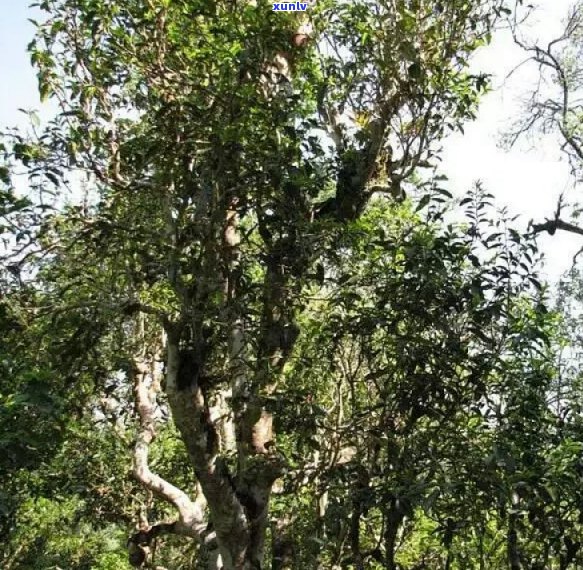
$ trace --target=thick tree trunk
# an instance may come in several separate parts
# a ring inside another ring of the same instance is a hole
[[[183,438],[196,475],[208,504],[211,521],[215,531],[220,552],[225,570],[245,570],[252,567],[245,564],[249,558],[250,530],[244,509],[236,495],[231,479],[218,454],[216,428],[210,420],[209,408],[201,388],[196,382],[183,388],[179,388],[178,375],[180,364],[179,340],[171,330],[168,336],[167,365],[167,392],[174,420]]]
[[[196,381],[180,388],[178,378],[181,360],[178,338],[170,332],[168,340],[167,373],[167,392],[174,420],[183,438],[197,478],[208,505],[210,521],[215,532],[224,570],[256,570],[263,567],[264,547],[269,500],[272,485],[280,470],[277,456],[268,450],[268,442],[272,440],[270,425],[272,418],[261,410],[253,410],[248,407],[245,416],[250,433],[240,433],[239,465],[236,476],[231,474],[224,458],[225,449],[219,435],[218,415],[209,403],[210,397]]]
[[[223,570],[222,561],[217,547],[213,546],[201,545],[194,570]]]

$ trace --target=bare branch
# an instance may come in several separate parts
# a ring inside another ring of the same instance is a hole
[[[538,64],[540,72],[539,83],[532,91],[527,104],[527,116],[519,120],[515,131],[507,136],[508,146],[513,146],[520,136],[530,132],[538,125],[544,133],[556,128],[564,142],[561,148],[566,152],[572,162],[573,170],[580,168],[578,163],[583,161],[583,143],[577,133],[573,131],[573,123],[580,124],[578,119],[580,103],[575,99],[582,82],[577,79],[580,68],[571,71],[569,61],[574,58],[570,51],[573,41],[583,25],[583,4],[577,4],[570,12],[561,35],[549,42],[545,47],[527,42],[518,37],[516,26],[512,27],[513,40],[529,55],[527,60]],[[541,100],[543,82],[545,78],[545,71],[550,72],[558,89],[555,98],[551,97]]]
[[[554,235],[557,230],[562,230],[579,235],[583,235],[583,228],[571,223],[564,221],[560,219],[555,219],[551,220],[548,220],[543,223],[539,224],[532,224],[533,233],[540,233],[546,231],[551,235]]]

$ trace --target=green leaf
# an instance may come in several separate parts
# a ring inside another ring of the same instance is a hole
[[[425,194],[419,201],[415,210],[416,212],[421,210],[427,206],[430,202],[432,198],[432,194]]]

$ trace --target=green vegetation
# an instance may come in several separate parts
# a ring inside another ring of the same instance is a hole
[[[536,231],[577,228],[558,216],[525,236],[479,184],[456,201],[438,171],[442,138],[474,118],[489,78],[469,73],[468,60],[514,12],[501,0],[319,0],[304,14],[275,14],[265,0],[42,0],[37,35],[29,48],[42,96],[59,102],[58,116],[32,133],[4,132],[0,149],[0,233],[3,240],[0,287],[0,568],[5,569],[92,569],[286,570],[565,569],[583,567],[583,419],[579,323],[582,280],[576,268],[563,280],[555,299],[540,278]],[[577,18],[570,25],[564,61],[574,70],[582,26]],[[570,115],[564,135],[571,160],[576,164],[579,127]],[[23,197],[13,185],[19,172],[28,174],[29,188]]]

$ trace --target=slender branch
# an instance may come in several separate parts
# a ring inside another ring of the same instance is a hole
[[[562,148],[568,147],[579,161],[583,161],[583,147],[577,136],[573,134],[568,120],[576,114],[577,105],[571,100],[576,91],[576,86],[571,85],[561,55],[554,54],[553,49],[563,42],[572,40],[574,34],[581,25],[582,9],[575,9],[569,14],[569,19],[562,34],[547,44],[546,48],[535,45],[529,45],[518,37],[516,29],[512,30],[514,42],[529,55],[528,61],[533,61],[538,64],[542,75],[542,69],[547,68],[556,75],[560,91],[558,101],[548,100],[544,102],[539,102],[540,86],[533,91],[530,102],[529,116],[519,126],[517,130],[511,137],[511,145],[523,134],[529,131],[537,122],[543,122],[543,131],[546,130],[545,125],[555,124],[565,143]]]

